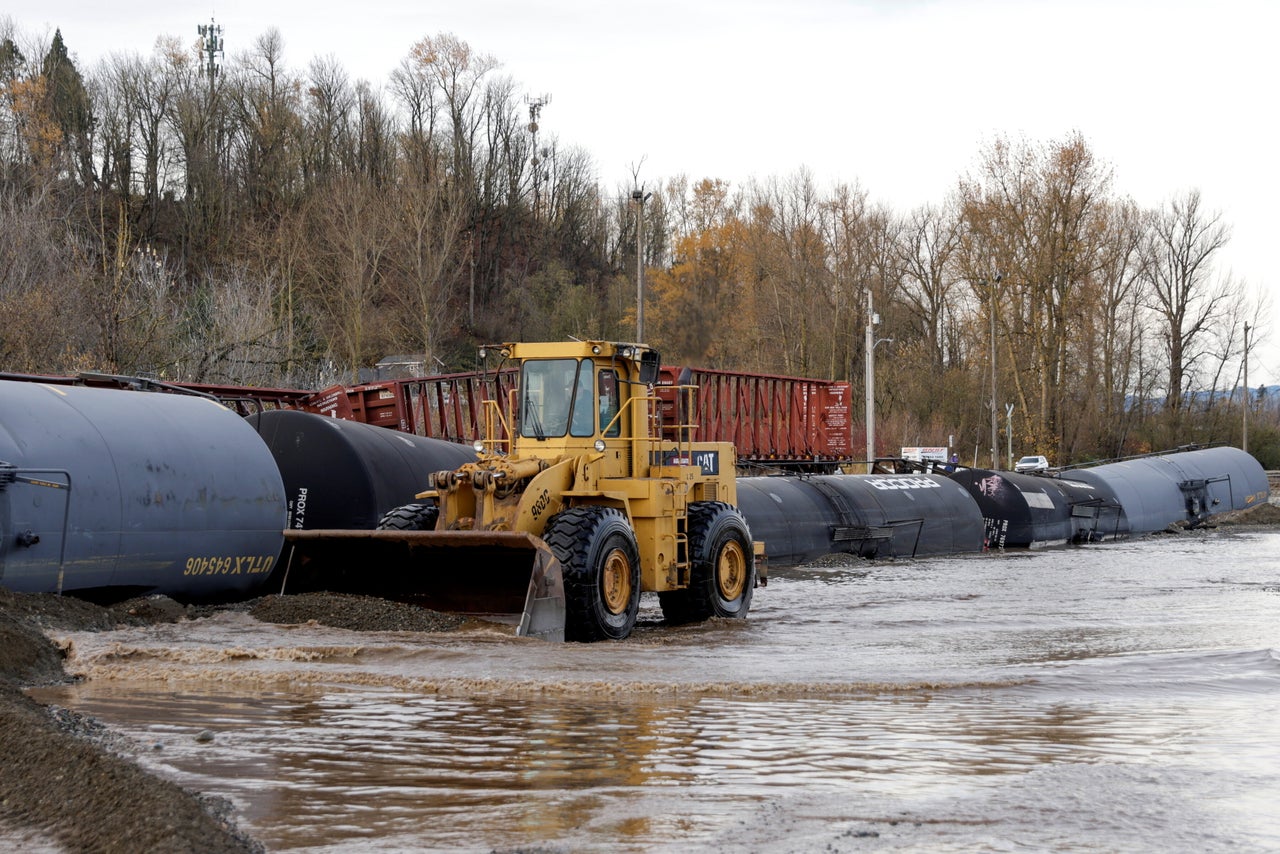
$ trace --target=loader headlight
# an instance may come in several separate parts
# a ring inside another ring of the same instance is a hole
[[[602,439],[596,439],[593,446],[595,451],[600,452],[604,452],[606,448],[606,442]]]
[[[483,440],[477,440],[473,442],[473,447],[474,451],[478,454],[483,454],[485,446]]]

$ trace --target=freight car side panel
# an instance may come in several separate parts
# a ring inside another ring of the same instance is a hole
[[[758,463],[785,463],[834,464],[849,460],[852,446],[849,383],[771,375],[669,366],[663,368],[658,392],[664,425],[682,424],[688,420],[685,403],[677,391],[678,386],[696,386],[693,405],[698,441],[731,441],[742,461]]]
[[[348,387],[339,385],[317,392],[298,407],[304,411],[388,428],[429,438],[469,444],[483,435],[484,401],[504,398],[515,383],[515,373],[508,370],[486,375],[478,373],[461,373],[409,379],[388,380]],[[506,438],[505,431],[499,430],[499,438]]]

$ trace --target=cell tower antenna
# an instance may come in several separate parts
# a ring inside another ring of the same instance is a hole
[[[537,217],[540,206],[540,195],[541,183],[545,180],[549,180],[549,171],[544,169],[543,162],[550,153],[547,149],[539,149],[538,142],[539,121],[542,108],[551,101],[551,94],[545,94],[535,97],[526,96],[525,100],[529,107],[529,115],[530,119],[528,127],[532,138],[532,144],[533,154],[531,158],[534,198],[534,216]]]
[[[215,23],[212,15],[209,25],[198,24],[198,32],[201,38],[200,52],[204,58],[205,72],[209,80],[210,91],[213,91],[216,79],[221,70],[218,63],[220,57],[224,56],[224,41],[222,37],[223,28]]]

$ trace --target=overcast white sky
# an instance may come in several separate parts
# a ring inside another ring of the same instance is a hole
[[[197,25],[214,18],[223,28],[228,55],[239,53],[271,25],[283,33],[288,65],[303,71],[313,57],[334,55],[353,76],[382,83],[418,39],[448,31],[492,56],[529,96],[551,95],[542,115],[542,131],[591,154],[605,187],[627,186],[634,165],[651,185],[677,174],[739,181],[811,170],[820,186],[858,182],[878,201],[901,211],[943,198],[997,134],[1051,142],[1079,129],[1097,156],[1114,168],[1116,192],[1151,207],[1193,187],[1234,231],[1220,269],[1273,296],[1268,326],[1280,315],[1280,290],[1270,253],[1280,229],[1280,168],[1276,148],[1278,2],[1271,0],[696,0],[622,3],[598,0],[374,0],[348,4],[223,0],[192,4],[161,0],[132,0],[128,3],[17,0],[5,13],[28,35],[61,29],[68,48],[86,65],[111,52],[148,53],[160,34],[195,40]],[[1251,357],[1250,384],[1280,381],[1280,342],[1275,335]]]

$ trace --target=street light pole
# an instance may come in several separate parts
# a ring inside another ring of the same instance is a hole
[[[471,329],[475,329],[475,292],[476,262],[474,248],[474,235],[470,235],[468,245],[468,253],[470,264],[469,307],[469,322]]]
[[[1243,380],[1242,411],[1242,450],[1248,452],[1248,436],[1249,390],[1248,369],[1249,335],[1250,328],[1247,322],[1243,326],[1244,335]]]
[[[989,311],[990,317],[990,358],[991,380],[990,417],[990,445],[992,465],[993,470],[999,470],[998,447],[998,419],[996,405],[997,396],[996,379],[996,323],[995,319],[996,297],[996,286],[1002,279],[1002,275],[998,273],[994,276],[990,289]]]
[[[632,199],[637,205],[637,226],[636,243],[637,265],[637,320],[636,343],[644,343],[644,286],[643,255],[644,207],[646,201],[651,197],[652,193],[645,193],[642,189],[636,188],[632,194]]]
[[[874,349],[880,343],[888,343],[895,340],[891,338],[875,339],[874,327],[880,320],[873,310],[872,290],[867,289],[867,320],[865,334],[865,410],[867,466],[868,473],[873,472],[875,460],[875,424],[874,401],[875,370],[874,365]]]
[[[873,312],[873,297],[869,287],[866,291],[867,312],[865,332],[865,411],[867,472],[871,473],[874,468],[875,453],[874,398],[874,330],[875,316]]]
[[[1005,403],[1006,415],[1007,460],[1007,468],[1012,469],[1014,465],[1013,461],[1012,442],[1012,415],[1015,405],[1011,403]]]

